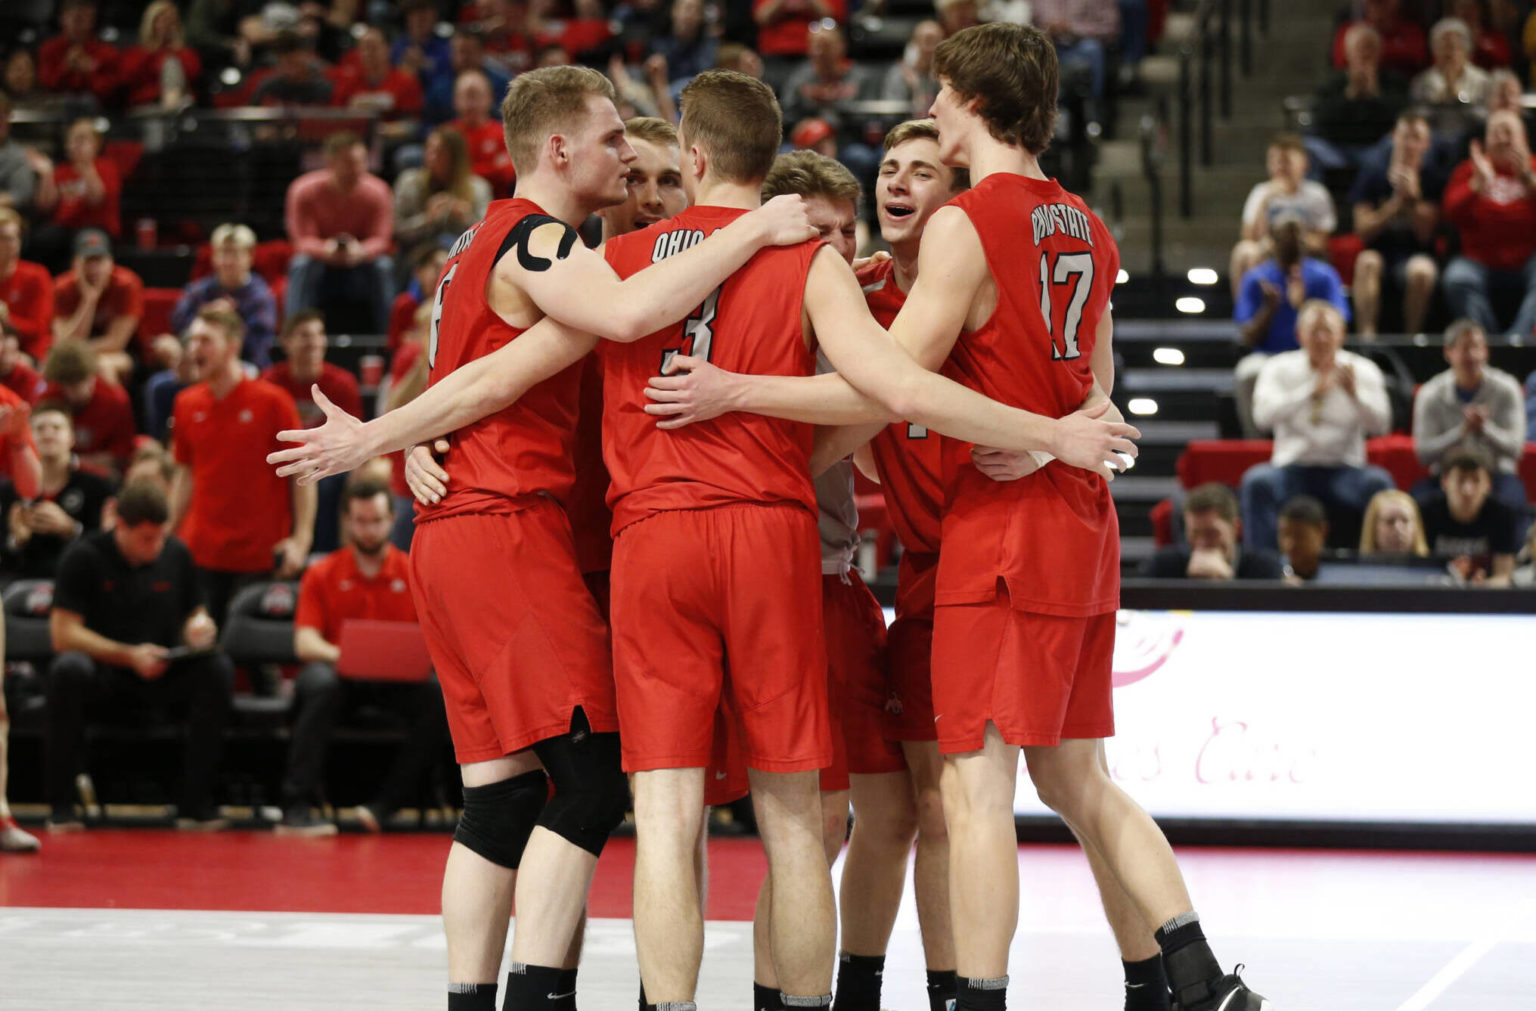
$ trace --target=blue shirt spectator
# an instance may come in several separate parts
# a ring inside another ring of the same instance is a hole
[[[211,274],[188,285],[172,314],[171,327],[178,337],[189,327],[199,311],[212,301],[227,300],[245,325],[246,331],[241,357],[261,368],[270,366],[270,348],[275,338],[278,318],[275,296],[266,281],[252,271],[252,254],[255,244],[255,235],[246,225],[224,224],[215,229],[211,238]]]
[[[1303,258],[1288,271],[1271,258],[1244,274],[1233,317],[1239,325],[1252,321],[1266,306],[1266,288],[1275,294],[1269,296],[1277,299],[1262,339],[1253,345],[1253,351],[1271,354],[1297,349],[1299,345],[1296,335],[1298,307],[1307,300],[1322,299],[1336,306],[1347,321],[1350,317],[1350,310],[1343,284],[1336,270],[1321,260]],[[1293,279],[1300,279],[1301,298],[1291,298],[1290,289]]]

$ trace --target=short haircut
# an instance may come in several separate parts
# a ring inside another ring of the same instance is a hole
[[[288,339],[299,327],[314,322],[318,322],[324,327],[324,313],[317,309],[311,308],[299,311],[285,318],[279,337],[280,341]]]
[[[718,47],[716,61],[714,65],[715,69],[737,70],[748,53],[752,52],[750,48],[740,43],[724,42]]]
[[[1394,126],[1422,122],[1428,125],[1430,121],[1430,111],[1422,105],[1409,105],[1400,112],[1395,121]]]
[[[1047,149],[1056,129],[1059,67],[1053,41],[1039,29],[1004,23],[993,23],[966,28],[940,43],[935,52],[932,71],[935,78],[947,82],[962,101],[980,100],[977,111],[991,136],[1002,143],[1019,146],[1036,157]]]
[[[349,151],[352,147],[363,145],[363,140],[359,135],[351,131],[339,131],[326,138],[322,148],[324,156],[327,160]]]
[[[1493,463],[1489,456],[1482,450],[1473,446],[1464,445],[1452,449],[1443,458],[1441,471],[1442,475],[1460,471],[1468,472],[1480,470],[1491,475],[1493,471]]]
[[[158,465],[162,479],[168,483],[172,481],[176,469],[176,465],[170,454],[158,442],[149,442],[135,449],[130,458],[128,468],[130,470],[146,461],[150,461]]]
[[[895,126],[886,134],[883,144],[883,150],[888,153],[901,144],[914,139],[928,139],[938,143],[940,137],[936,121],[930,118],[905,121]],[[969,167],[948,166],[951,176],[951,192],[959,193],[970,188]]]
[[[1328,518],[1326,510],[1322,503],[1314,497],[1306,495],[1299,495],[1290,499],[1284,504],[1279,513],[1280,520],[1322,527],[1327,526]]]
[[[1219,482],[1208,482],[1197,487],[1189,492],[1185,499],[1183,510],[1187,515],[1206,512],[1216,512],[1226,521],[1235,523],[1240,517],[1239,503],[1236,494],[1226,485]]]
[[[32,408],[30,420],[34,422],[40,417],[47,414],[59,414],[73,428],[73,417],[67,404],[55,399],[45,399]]]
[[[225,223],[216,227],[210,236],[210,245],[216,248],[228,244],[233,244],[244,250],[252,250],[256,244],[256,237],[253,231],[248,226],[238,223]]]
[[[1268,149],[1276,149],[1306,153],[1305,145],[1301,135],[1293,132],[1281,132],[1272,136],[1267,146]]]
[[[782,112],[773,91],[761,81],[736,71],[712,69],[701,72],[681,92],[680,146],[700,145],[708,154],[710,166],[715,175],[725,181],[747,184],[760,183],[768,174],[782,141]]]
[[[1325,299],[1314,298],[1305,300],[1298,311],[1297,320],[1297,326],[1298,332],[1314,315],[1321,314],[1329,316],[1336,327],[1342,330],[1347,330],[1347,324],[1341,310],[1333,303]]]
[[[531,174],[536,168],[541,147],[551,134],[572,129],[586,116],[588,96],[597,95],[613,101],[616,95],[613,85],[604,75],[588,67],[569,65],[543,68],[527,71],[514,78],[501,105],[504,136],[515,170],[520,177]]]
[[[56,343],[47,355],[42,368],[42,376],[51,383],[62,385],[73,385],[89,379],[97,374],[97,362],[95,352],[85,340],[63,340]]]
[[[761,195],[765,201],[781,195],[796,194],[808,199],[822,197],[832,201],[851,200],[856,206],[861,193],[860,184],[850,171],[836,160],[809,150],[799,150],[777,156],[763,182]]]
[[[235,311],[216,307],[206,306],[199,310],[195,318],[220,330],[228,340],[243,341],[246,328],[243,320]]]
[[[1465,336],[1472,333],[1482,333],[1486,342],[1486,332],[1481,324],[1469,318],[1460,318],[1451,323],[1447,328],[1444,334],[1443,344],[1445,348],[1452,348]]]
[[[679,145],[677,130],[672,124],[663,119],[646,116],[637,116],[624,121],[626,136],[632,139],[637,138],[662,147]]]
[[[1464,47],[1470,50],[1472,43],[1472,34],[1470,28],[1466,22],[1459,18],[1451,17],[1444,17],[1434,23],[1430,29],[1428,35],[1429,44],[1432,50],[1440,38],[1448,34],[1452,34],[1460,38]]]
[[[440,254],[446,254],[446,250],[434,242],[429,242],[421,245],[412,256],[411,265],[413,271],[420,270]]]
[[[116,508],[119,521],[127,529],[146,523],[162,525],[169,520],[169,506],[165,491],[153,481],[138,480],[127,483],[118,495]]]
[[[390,512],[394,511],[393,498],[387,485],[371,478],[359,478],[346,484],[342,496],[342,513],[347,514],[353,501],[369,501],[382,494],[388,503]]]

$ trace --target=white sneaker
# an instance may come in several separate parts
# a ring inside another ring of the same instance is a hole
[[[13,818],[7,817],[0,821],[0,852],[37,852],[40,848],[40,839],[20,828]]]

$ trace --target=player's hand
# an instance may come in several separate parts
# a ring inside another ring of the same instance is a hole
[[[128,665],[138,674],[147,680],[154,680],[163,675],[168,665],[168,652],[164,647],[150,643],[143,643],[129,648]]]
[[[856,274],[868,267],[892,259],[891,254],[884,250],[876,250],[866,257],[856,258],[851,265]]]
[[[765,246],[781,246],[797,244],[816,237],[819,233],[810,221],[804,199],[799,194],[785,194],[773,198],[751,214],[761,229]]]
[[[646,413],[659,417],[658,428],[669,430],[712,419],[736,409],[734,398],[739,381],[737,374],[715,367],[705,359],[677,354],[670,362],[672,371],[667,375],[652,377],[643,393],[652,402],[644,406]]]
[[[995,481],[1002,482],[1014,481],[1029,475],[1040,469],[1044,465],[1030,452],[1018,453],[997,449],[977,446],[972,448],[971,455],[973,463],[980,472]]]
[[[1133,440],[1140,437],[1140,431],[1129,424],[1103,421],[1102,417],[1111,405],[1107,399],[1097,404],[1068,415],[1057,422],[1050,452],[1061,462],[1099,474],[1109,480],[1130,466],[1125,457],[1133,460],[1139,452]]]
[[[449,441],[439,438],[431,448],[424,444],[415,445],[405,455],[404,478],[415,500],[424,505],[436,505],[447,493],[448,474],[436,459],[449,451]]]
[[[290,579],[299,575],[303,570],[308,559],[309,545],[305,544],[293,537],[288,537],[276,543],[273,550],[278,559],[275,574],[278,579]]]
[[[312,389],[313,402],[326,414],[326,421],[318,427],[299,430],[287,430],[277,433],[279,441],[298,444],[292,448],[275,451],[267,456],[267,462],[277,467],[277,475],[281,477],[296,477],[300,486],[311,485],[328,476],[355,469],[374,455],[365,444],[364,424],[327,399],[317,384]]]
[[[186,621],[183,632],[183,641],[191,648],[200,650],[211,648],[216,640],[217,628],[212,618],[204,611],[199,611]]]

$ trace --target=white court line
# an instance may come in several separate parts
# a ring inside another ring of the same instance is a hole
[[[1437,973],[1417,992],[1404,1003],[1398,1007],[1396,1011],[1423,1011],[1437,998],[1466,973],[1503,939],[1498,936],[1493,936],[1473,943],[1459,953]]]

